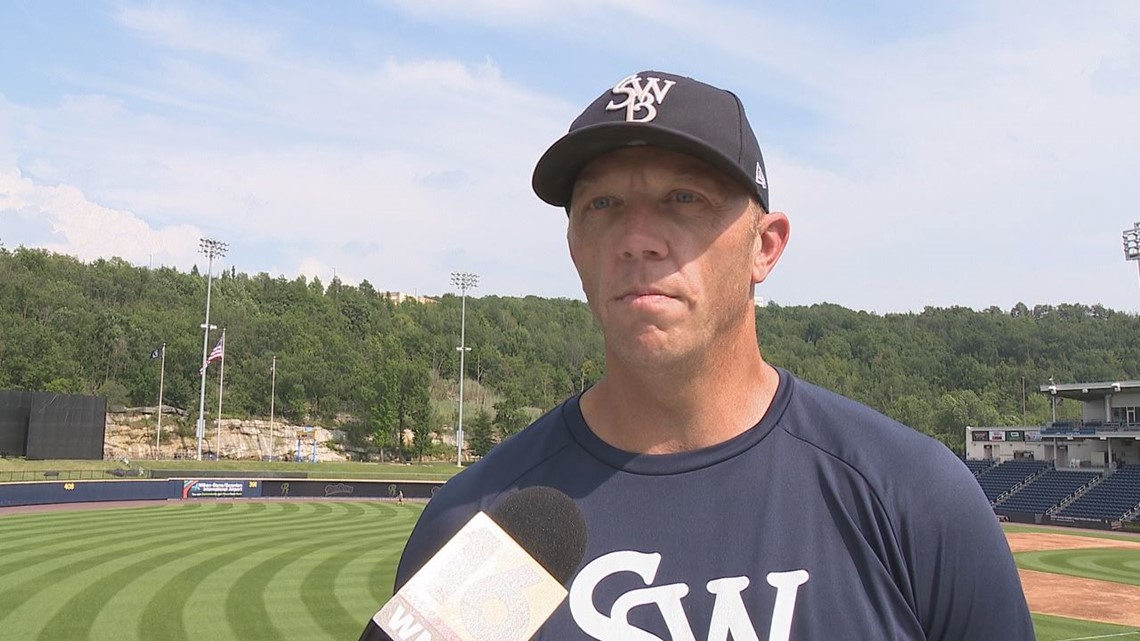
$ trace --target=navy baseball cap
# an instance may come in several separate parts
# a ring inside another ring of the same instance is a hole
[[[654,146],[681,152],[703,160],[749,189],[765,211],[769,211],[768,185],[761,151],[739,98],[731,92],[686,77],[655,71],[644,71],[624,78],[597,98],[571,125],[568,133],[553,144],[538,161],[532,179],[533,190],[542,200],[552,205],[568,207],[577,175],[592,160],[608,152],[627,147]]]

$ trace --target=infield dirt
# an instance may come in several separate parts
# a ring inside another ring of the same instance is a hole
[[[1021,569],[1019,572],[1030,610],[1037,613],[1130,626],[1140,626],[1140,587],[1117,583]],[[1140,542],[1095,538],[1061,534],[1012,532],[1007,535],[1012,552],[1021,552],[1099,548],[1119,548],[1140,550]]]

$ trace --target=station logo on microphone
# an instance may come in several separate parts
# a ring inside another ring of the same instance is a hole
[[[397,641],[493,641],[530,638],[566,597],[567,591],[520,546],[485,514],[480,512],[434,555],[375,616],[374,621]]]

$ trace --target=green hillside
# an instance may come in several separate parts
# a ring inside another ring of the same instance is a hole
[[[771,304],[756,311],[765,357],[811,381],[864,402],[959,449],[964,425],[1011,425],[1047,421],[1050,411],[1047,399],[1033,391],[1051,377],[1060,382],[1140,378],[1140,319],[1133,315],[1081,304],[1028,307],[1019,303],[1005,309],[928,308],[919,313],[877,315],[826,304],[800,308]],[[231,417],[269,416],[272,358],[277,357],[275,413],[295,422],[337,420],[355,438],[390,449],[403,429],[422,434],[454,425],[457,390],[460,299],[454,295],[401,303],[370,285],[244,274],[231,269],[213,279],[211,322],[227,330],[225,413]],[[158,344],[167,343],[165,402],[192,412],[172,429],[191,427],[198,400],[206,278],[197,272],[139,268],[117,259],[86,263],[39,249],[0,249],[0,389],[28,389],[105,395],[111,405],[154,405],[157,398],[159,362],[149,357]],[[603,343],[586,305],[579,300],[485,296],[467,300],[466,421],[485,448],[603,375]],[[210,372],[206,407],[216,407],[216,364]],[[1058,407],[1059,417],[1078,416],[1079,407],[1071,401]]]

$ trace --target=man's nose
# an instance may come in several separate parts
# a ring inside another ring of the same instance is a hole
[[[665,239],[663,221],[660,214],[653,203],[639,201],[628,204],[625,209],[620,227],[619,252],[623,259],[660,259],[668,254],[668,245]]]

